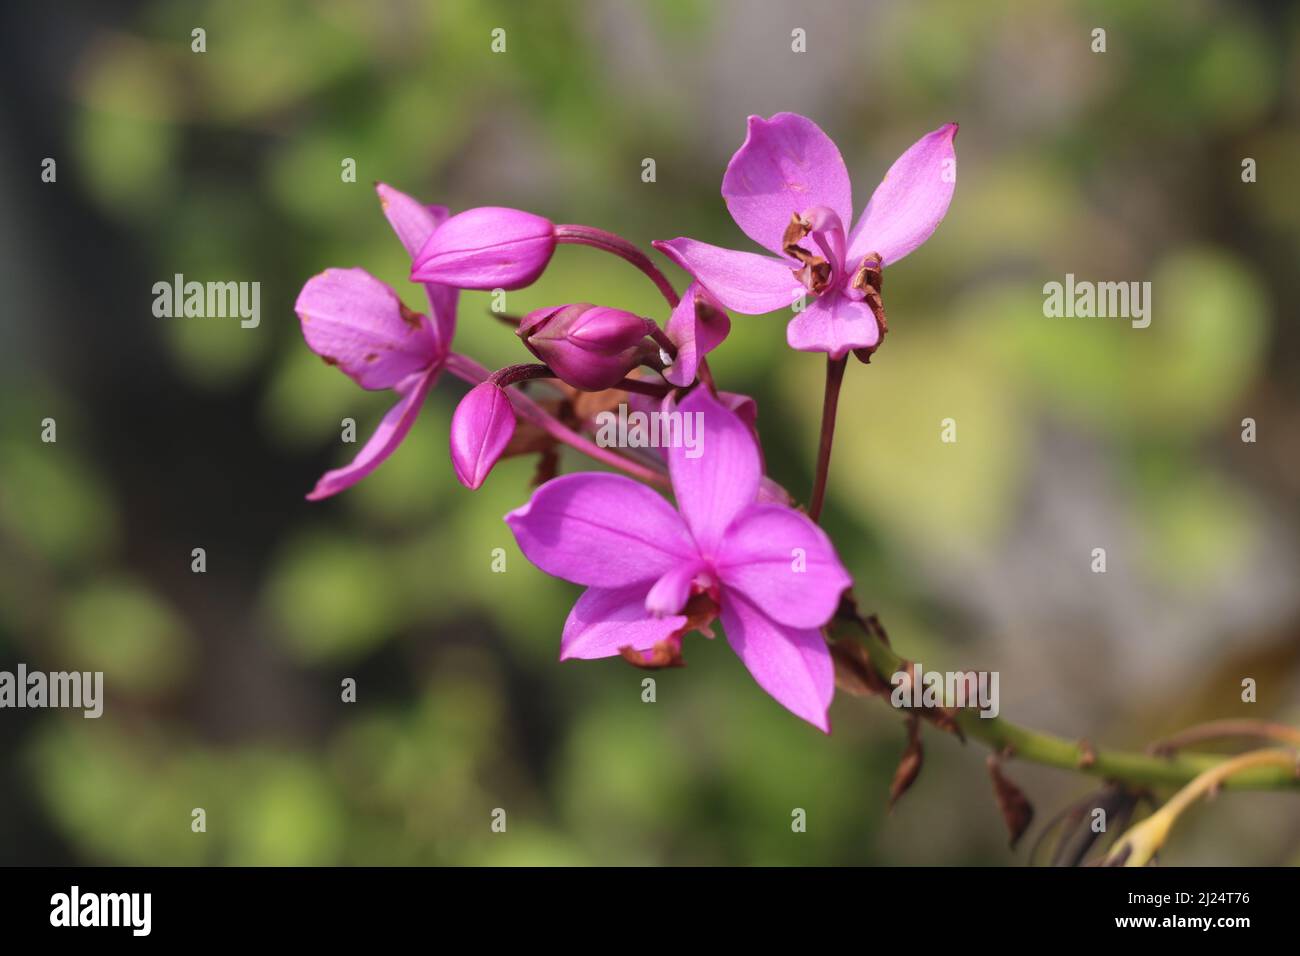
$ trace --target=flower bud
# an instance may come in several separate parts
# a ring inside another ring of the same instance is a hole
[[[487,380],[472,388],[459,403],[452,417],[450,428],[450,452],[456,474],[461,483],[468,488],[476,489],[481,486],[513,436],[516,423],[514,412],[507,394],[502,388]]]
[[[531,352],[550,367],[561,380],[581,390],[597,391],[613,387],[641,362],[643,341],[653,327],[652,321],[622,310],[581,303],[555,308],[539,310],[525,316],[517,332]]]
[[[547,219],[521,210],[499,207],[478,207],[452,216],[435,229],[412,262],[411,281],[433,283],[465,289],[517,289],[531,284],[544,271],[556,246],[554,225]]]

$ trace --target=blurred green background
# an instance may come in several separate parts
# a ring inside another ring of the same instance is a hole
[[[362,266],[426,307],[369,186],[375,179],[454,209],[502,204],[612,229],[640,243],[680,235],[750,249],[723,209],[718,184],[751,112],[800,111],[824,126],[847,158],[859,210],[893,158],[926,130],[957,119],[960,179],[952,209],[934,239],[888,274],[889,339],[870,366],[850,366],[826,518],[866,606],[882,615],[900,652],[931,667],[999,670],[1004,716],[1069,736],[1135,748],[1182,725],[1221,716],[1300,720],[1300,353],[1296,320],[1300,250],[1300,7],[1259,3],[770,2],[213,1],[4,5],[0,244],[0,668],[104,670],[106,713],[0,711],[0,863],[227,864],[1002,864],[1026,859],[1009,850],[978,748],[930,734],[922,777],[890,815],[884,805],[904,733],[889,707],[841,695],[826,739],[761,693],[722,640],[687,639],[687,669],[657,673],[657,703],[641,702],[642,672],[617,661],[557,663],[559,629],[578,590],[527,565],[500,518],[525,499],[532,461],[506,461],[477,494],[457,485],[446,455],[447,421],[464,386],[445,378],[401,450],[364,484],[322,505],[302,500],[320,473],[355,453],[338,439],[342,417],[367,435],[392,396],[362,391],[306,350],[291,306],[303,280],[328,266]],[[755,395],[772,475],[803,498],[811,480],[823,362],[784,347],[784,316],[740,317],[711,364],[722,387]],[[1293,794],[1232,794],[1188,816],[1163,859],[1171,863],[1300,862],[1300,814]],[[651,285],[624,264],[588,249],[562,248],[537,286],[508,296],[509,312],[586,299],[667,318]],[[1042,285],[1069,272],[1084,279],[1153,282],[1153,324],[1042,317]],[[261,282],[262,324],[152,316],[153,282],[186,279]],[[457,347],[493,367],[527,359],[479,292],[462,295]],[[1045,817],[1093,785],[1079,777],[1015,764],[1009,770]],[[1239,702],[1245,676],[1258,680],[1259,703]],[[1092,548],[1107,548],[1107,574],[1090,573]],[[957,444],[938,441],[944,417],[958,420]],[[190,573],[192,548],[207,549],[207,573]],[[207,833],[191,833],[191,808],[207,810]],[[39,181],[45,156],[57,159],[57,183]],[[43,418],[57,420],[57,444],[40,442]],[[1242,158],[1257,160],[1258,182],[1242,183]],[[346,677],[358,680],[357,703],[339,701]],[[190,52],[193,28],[206,29],[206,54]],[[1258,442],[1240,441],[1245,416],[1257,420]],[[508,573],[490,571],[495,547],[507,550]],[[358,183],[341,182],[343,159],[356,159]],[[493,809],[507,810],[507,833],[490,831]],[[793,29],[807,30],[807,53],[791,52]],[[807,811],[807,833],[791,832],[793,809]],[[1107,30],[1106,53],[1091,52],[1095,27]],[[491,52],[492,29],[506,30],[506,52]],[[656,159],[656,182],[641,181],[642,159]]]

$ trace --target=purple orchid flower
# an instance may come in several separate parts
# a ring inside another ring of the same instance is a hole
[[[314,501],[337,494],[371,473],[398,447],[411,428],[428,393],[446,363],[454,331],[458,290],[449,286],[425,283],[432,317],[410,311],[391,288],[360,268],[327,270],[307,281],[295,304],[307,345],[329,364],[336,366],[365,389],[393,389],[400,397],[350,464],[323,474],[307,498]],[[414,257],[449,214],[444,206],[425,206],[413,198],[382,183],[376,187],[384,213],[410,256]]]
[[[881,268],[896,262],[921,245],[944,218],[955,187],[955,123],[947,124],[922,137],[893,163],[850,233],[845,233],[852,216],[851,185],[845,164],[835,143],[811,120],[793,113],[777,113],[769,120],[750,115],[746,140],[728,164],[721,191],[734,221],[749,237],[776,256],[733,251],[682,237],[653,243],[712,293],[725,307],[746,314],[761,314],[784,308],[805,297],[811,298],[786,327],[788,343],[797,350],[826,352],[838,359],[855,349],[875,350],[884,332],[879,293]]]
[[[561,659],[617,656],[629,649],[645,656],[677,643],[686,628],[702,626],[694,609],[696,596],[706,596],[719,613],[730,644],[760,686],[790,711],[829,734],[828,708],[834,693],[833,662],[820,628],[830,620],[851,580],[824,532],[805,515],[785,506],[758,501],[762,471],[758,448],[748,424],[699,387],[677,407],[683,414],[701,413],[703,443],[697,458],[680,446],[669,450],[669,471],[679,511],[646,486],[619,475],[581,472],[556,478],[538,488],[528,503],[505,517],[526,557],[547,573],[588,587],[569,614],[561,640]]]

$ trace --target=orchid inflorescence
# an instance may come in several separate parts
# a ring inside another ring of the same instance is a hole
[[[382,183],[377,186],[383,212],[412,259],[410,278],[427,290],[428,314],[410,311],[392,289],[360,268],[327,270],[307,281],[295,305],[308,347],[366,389],[392,389],[398,399],[351,463],[323,475],[307,498],[318,501],[348,488],[377,468],[399,446],[443,370],[472,385],[451,417],[450,458],[459,482],[476,490],[505,455],[541,453],[540,483],[527,502],[504,517],[526,558],[547,573],[586,587],[563,625],[560,659],[621,656],[644,668],[680,665],[683,636],[720,620],[728,641],[760,686],[793,713],[826,732],[836,676],[824,630],[853,582],[818,520],[828,469],[838,386],[850,351],[865,363],[881,345],[886,329],[881,273],[924,242],[944,217],[955,188],[954,123],[924,135],[894,162],[850,232],[853,211],[850,178],[837,146],[813,121],[782,112],[768,119],[749,117],[747,137],[726,168],[721,193],[737,226],[771,254],[732,251],[682,237],[653,244],[691,277],[682,297],[645,253],[617,235],[587,226],[563,225],[515,208],[478,207],[453,215],[443,206],[428,206]],[[759,315],[792,306],[786,337],[792,349],[827,353],[827,406],[810,509],[800,510],[785,490],[765,476],[753,399],[717,389],[705,357],[725,341],[731,326],[727,311]],[[516,333],[534,361],[490,371],[453,348],[458,290],[515,290],[536,281],[561,243],[591,245],[629,261],[653,281],[668,303],[666,323],[606,305],[578,302],[537,310],[517,320]],[[688,451],[677,442],[657,453],[594,442],[596,412],[619,405],[696,417],[702,442]],[[555,451],[565,445],[614,470],[555,475]],[[528,384],[547,381],[560,398],[545,400]],[[673,506],[653,486],[672,489]]]

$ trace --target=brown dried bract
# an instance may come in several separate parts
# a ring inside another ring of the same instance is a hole
[[[865,301],[871,310],[879,328],[880,338],[874,346],[855,349],[854,354],[864,364],[869,363],[871,355],[878,349],[888,331],[888,325],[882,297],[883,281],[882,257],[877,253],[873,252],[866,255],[850,283],[851,287],[863,293]]]
[[[782,244],[784,250],[789,254],[798,257],[793,250],[797,249],[806,255],[806,250],[802,250],[797,244],[808,235],[811,227],[810,223],[797,213],[792,213],[790,222],[787,226],[783,235]]]
[[[1008,830],[1010,837],[1010,846],[1013,850],[1017,843],[1029,827],[1034,815],[1033,807],[1020,789],[1002,774],[1000,757],[990,754],[987,759],[988,766],[997,804]]]
[[[516,428],[501,456],[503,459],[522,455],[546,452],[555,445],[555,440],[542,428],[528,421],[517,422]]]
[[[829,641],[837,688],[856,696],[878,695],[888,697],[891,690],[889,683],[878,674],[870,659],[869,653],[864,645],[852,639]],[[888,637],[875,614],[865,618],[861,615],[851,594],[846,591],[836,612],[837,617],[851,621],[864,631],[873,634],[888,647],[889,643]]]
[[[910,788],[917,778],[923,765],[923,748],[921,738],[921,723],[916,714],[911,714],[907,722],[908,741],[895,772],[890,789],[889,807],[891,811],[899,798]]]
[[[710,594],[698,593],[692,595],[681,612],[686,618],[686,623],[679,629],[663,641],[656,642],[650,651],[639,651],[630,646],[620,647],[620,655],[634,666],[644,669],[657,669],[686,666],[681,650],[682,638],[691,631],[698,631],[708,637],[714,637],[710,625],[720,611],[716,601]]]
[[[864,646],[850,638],[830,642],[837,687],[849,693],[859,696],[878,694],[887,698],[892,694],[893,685],[877,673]],[[875,637],[887,646],[891,646],[888,634],[876,615],[862,616],[852,596],[845,593],[835,616],[853,622],[865,632]],[[957,708],[921,707],[914,709],[921,717],[965,743],[966,739],[957,720]],[[915,661],[900,660],[899,669],[914,678]]]
[[[866,293],[881,293],[883,289],[883,273],[882,268],[883,260],[879,253],[872,252],[866,255],[863,259],[851,282],[852,287]]]
[[[574,390],[568,399],[577,422],[593,421],[602,411],[616,411],[620,405],[628,401],[629,393],[621,389],[612,388],[596,392],[583,392]]]
[[[531,487],[536,488],[556,477],[558,473],[559,457],[557,448],[553,445],[541,452],[531,481]]]
[[[868,630],[887,647],[892,647],[890,640],[886,631],[878,616],[874,613],[867,616],[864,621],[864,627]]]
[[[924,708],[922,712],[936,727],[956,737],[964,744],[966,740],[964,733],[956,719],[957,712],[955,708]]]
[[[967,740],[957,721],[958,708],[954,708],[927,706],[919,706],[909,709],[942,730],[955,736],[964,744]],[[910,682],[914,684],[916,680],[916,662],[904,659],[899,664],[899,671],[907,674]],[[879,627],[878,620],[875,627]],[[879,633],[883,634],[883,627]]]
[[[809,234],[811,226],[809,222],[796,213],[792,213],[791,221],[784,232],[782,245],[785,253],[802,263],[800,268],[792,271],[797,280],[814,293],[820,293],[829,285],[833,270],[831,264],[823,257],[813,254],[798,243]]]
[[[535,454],[539,457],[530,485],[535,488],[558,475],[559,456],[557,440],[541,427],[525,419],[520,419],[510,440],[500,457],[504,459]],[[550,414],[561,420],[569,407],[564,399],[534,400]]]
[[[835,680],[837,688],[855,696],[865,696],[876,695],[888,697],[891,688],[876,672],[870,661],[869,655],[864,645],[852,640],[836,640],[829,645],[834,667]]]

